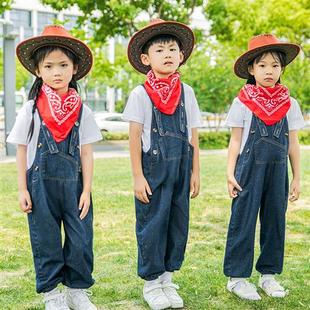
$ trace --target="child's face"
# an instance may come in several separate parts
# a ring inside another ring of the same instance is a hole
[[[42,78],[43,82],[55,90],[58,95],[62,95],[67,93],[69,84],[71,80],[73,75],[77,72],[77,68],[75,68],[73,63],[71,59],[65,54],[60,50],[55,50],[47,55],[41,63],[39,63],[38,69],[36,72],[38,77]]]
[[[254,62],[252,66],[249,66],[249,73],[255,77],[256,83],[257,86],[268,87],[274,87],[277,82],[279,79],[282,72],[282,69],[280,61],[276,55],[269,53],[268,53],[262,57],[258,63]]]
[[[183,61],[184,57],[178,45],[175,41],[171,41],[164,43],[155,43],[150,46],[147,54],[141,54],[141,60],[143,64],[151,67],[154,73],[157,78],[167,78],[177,70],[181,62]]]

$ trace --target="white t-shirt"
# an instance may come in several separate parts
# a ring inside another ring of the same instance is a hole
[[[34,129],[32,139],[28,142],[28,133],[32,118],[32,109],[34,101],[30,100],[31,101],[26,102],[19,112],[16,119],[15,123],[7,139],[7,143],[16,144],[27,145],[27,168],[29,169],[32,165],[35,157],[40,128],[40,119],[37,108],[34,115]],[[92,112],[89,107],[83,104],[83,108],[79,130],[80,145],[92,143],[101,140],[102,138],[101,132],[96,123]]]
[[[243,128],[243,132],[242,137],[240,152],[241,153],[247,140],[251,124],[253,114],[251,110],[236,97],[233,101],[227,116],[225,124],[229,127],[236,127]],[[288,126],[290,131],[294,130],[298,130],[304,127],[305,123],[297,100],[290,96],[291,102],[291,106],[287,113]]]
[[[131,91],[123,115],[123,119],[127,121],[143,124],[142,138],[143,150],[145,152],[149,151],[150,145],[150,137],[152,118],[152,103],[146,91],[141,84]],[[201,116],[195,95],[193,89],[187,84],[183,83],[184,88],[185,106],[186,113],[187,119],[188,137],[190,142],[191,136],[191,128],[197,128],[202,126]]]

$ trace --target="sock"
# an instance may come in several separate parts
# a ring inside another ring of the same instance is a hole
[[[248,278],[240,278],[234,277],[230,277],[230,281],[235,282],[244,281]]]
[[[159,278],[157,278],[157,279],[149,281],[145,281],[144,286],[144,288],[149,288],[153,286],[158,284],[159,282]]]
[[[169,272],[168,271],[164,272],[159,278],[161,283],[162,282],[170,282],[168,283],[172,282],[172,278],[173,272]]]
[[[261,274],[262,280],[264,280],[274,278],[275,275],[273,274]]]

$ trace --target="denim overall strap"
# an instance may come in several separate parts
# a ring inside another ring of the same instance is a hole
[[[187,122],[185,108],[185,99],[183,83],[181,89],[181,94],[179,106],[178,105],[177,109],[180,109],[179,118],[180,118],[179,127],[180,131],[184,134],[188,133],[187,132]],[[156,108],[154,104],[153,105],[153,110],[157,127],[158,128],[158,132],[160,136],[164,136],[165,134],[165,130],[164,132],[161,116],[161,112]]]
[[[284,124],[285,117],[281,119],[282,120],[277,123],[275,128],[273,134],[274,137],[279,138]]]
[[[260,134],[263,137],[268,137],[268,132],[266,126],[262,120],[257,117],[257,116],[253,114],[253,117],[255,117],[259,128]]]
[[[48,147],[49,151],[51,154],[55,154],[59,152],[57,145],[55,141],[50,132],[46,126],[45,122],[41,119],[41,124],[42,131]],[[41,118],[41,116],[39,117]]]
[[[184,133],[186,132],[186,127],[187,123],[185,109],[185,102],[184,87],[182,82],[181,87],[181,95],[180,112],[180,131]]]
[[[83,108],[83,104],[80,109],[79,115],[77,120],[72,128],[69,145],[69,154],[73,156],[74,156],[75,149],[76,149],[79,143],[79,128],[81,120],[82,112]]]

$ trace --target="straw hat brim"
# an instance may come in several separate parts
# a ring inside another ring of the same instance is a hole
[[[36,75],[35,69],[36,70],[34,62],[32,58],[34,52],[40,48],[46,46],[57,46],[65,48],[69,50],[79,58],[78,71],[75,75],[75,79],[78,80],[84,77],[91,69],[93,62],[93,57],[91,51],[85,43],[79,40],[74,38],[54,35],[42,35],[36,37],[30,38],[23,41],[17,46],[16,51],[17,56],[22,65],[30,72],[35,75]]]
[[[181,65],[184,64],[191,54],[195,43],[195,39],[193,31],[187,26],[181,23],[176,22],[172,21],[164,21],[162,22],[158,22],[145,27],[133,35],[128,45],[127,52],[129,61],[134,68],[141,73],[145,74],[151,69],[150,66],[147,66],[142,63],[140,57],[142,53],[142,49],[145,44],[152,38],[159,35],[172,35],[176,37],[180,40],[182,47],[182,51],[184,55],[184,59]]]
[[[286,65],[294,60],[298,54],[300,50],[300,46],[296,44],[290,43],[278,43],[274,44],[270,44],[263,46],[261,46],[246,52],[239,57],[236,61],[234,67],[234,71],[237,76],[241,78],[246,79],[250,77],[248,70],[248,63],[262,53],[275,50],[280,51],[286,54]]]

